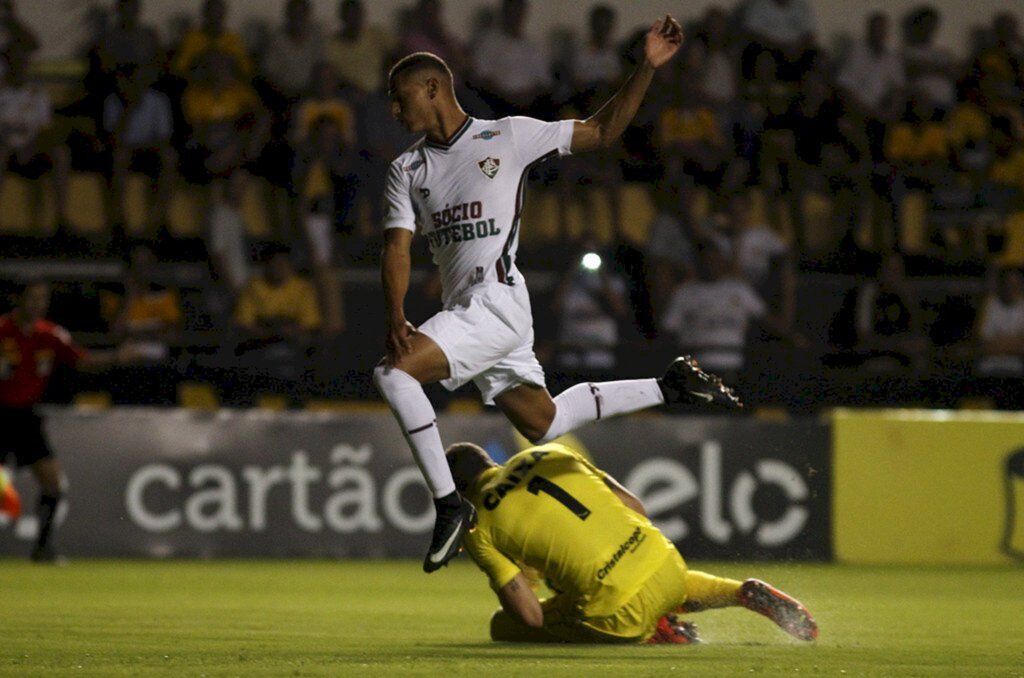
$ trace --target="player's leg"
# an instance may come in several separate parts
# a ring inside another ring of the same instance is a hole
[[[412,350],[390,366],[379,364],[374,371],[374,382],[394,414],[434,497],[441,498],[455,492],[455,486],[444,455],[444,449],[437,426],[435,410],[424,392],[422,384],[435,382],[447,377],[448,370],[446,358],[436,343],[422,333],[411,336]]]
[[[51,540],[57,510],[63,495],[61,487],[60,467],[55,457],[49,455],[32,463],[31,467],[38,483],[40,491],[37,509],[38,530],[36,544],[32,553],[32,560],[39,562],[53,562],[59,559],[52,545]]]
[[[669,402],[692,402],[730,407],[741,406],[737,398],[716,378],[704,372],[690,358],[680,358],[672,362],[662,379],[654,378],[585,383],[574,385],[553,398],[545,388],[531,383],[522,383],[495,396],[494,401],[516,428],[530,441],[539,444],[549,442],[588,423],[649,408]]]
[[[424,334],[416,334],[411,337],[412,350],[392,366],[378,365],[374,371],[374,382],[394,414],[433,496],[437,517],[430,547],[423,568],[429,572],[439,569],[459,552],[462,535],[474,524],[475,516],[471,505],[458,494],[444,454],[444,449],[437,426],[435,410],[424,392],[422,384],[439,381],[447,377],[449,370],[446,357],[437,344]]]
[[[410,338],[411,350],[390,366],[378,365],[374,372],[374,381],[398,419],[435,497],[443,497],[455,490],[436,425],[436,415],[422,388],[422,384],[440,382],[451,391],[498,363],[532,334],[528,325],[521,330],[515,321],[529,318],[529,307],[521,308],[522,302],[509,287],[496,284],[463,299],[425,321]],[[506,318],[497,314],[507,308]]]
[[[742,585],[741,581],[719,577],[698,571],[688,570],[685,577],[686,591],[686,601],[681,607],[682,611],[688,613],[740,605],[738,594]]]
[[[785,632],[801,640],[808,641],[816,639],[819,632],[817,624],[807,609],[796,599],[762,581],[755,579],[747,579],[736,594],[740,605],[769,618]]]
[[[480,288],[451,303],[449,307],[426,320],[411,338],[412,350],[389,367],[378,366],[374,374],[375,382],[396,415],[434,494],[438,515],[432,547],[424,566],[427,572],[439,568],[460,549],[452,525],[464,531],[470,527],[475,516],[471,504],[458,495],[448,467],[436,425],[434,411],[420,384],[439,382],[451,391],[487,371],[532,337],[526,290],[495,283]],[[448,555],[439,555],[434,561],[435,545]]]
[[[655,379],[641,379],[608,382],[576,384],[553,398],[544,387],[531,384],[521,384],[495,397],[494,401],[520,433],[533,443],[545,443],[588,423],[648,408],[666,402]]]
[[[743,406],[740,400],[730,388],[724,385],[720,377],[706,372],[700,368],[696,360],[689,356],[682,356],[677,358],[670,364],[661,378],[657,380],[667,403],[689,403],[716,408],[735,409]]]
[[[681,612],[690,613],[711,609],[740,606],[768,617],[783,630],[796,638],[807,641],[814,640],[818,634],[818,627],[812,616],[800,602],[779,590],[757,579],[748,579],[742,582],[697,571],[688,571],[685,578],[686,586],[686,601],[680,608]]]
[[[36,544],[32,552],[32,560],[39,562],[56,562],[60,560],[53,548],[51,540],[56,512],[62,498],[62,491],[60,467],[45,438],[42,419],[32,408],[0,411],[0,430],[4,430],[8,436],[7,447],[13,451],[16,464],[19,468],[30,467],[39,487],[39,495],[37,507],[38,533]]]

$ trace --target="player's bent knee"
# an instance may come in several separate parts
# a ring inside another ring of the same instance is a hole
[[[374,368],[373,375],[373,380],[374,384],[380,393],[387,399],[403,386],[408,384],[412,379],[412,377],[398,368],[394,367],[386,366],[382,364]]]
[[[541,445],[552,441],[562,433],[554,424],[556,419],[553,412],[551,417],[540,414],[534,414],[528,418],[514,418],[513,422],[519,433],[534,445]]]
[[[531,435],[523,434],[535,445],[543,445],[551,442],[568,431],[564,427],[559,425],[557,415],[549,421],[542,422],[543,430],[538,426],[530,432],[536,435]]]

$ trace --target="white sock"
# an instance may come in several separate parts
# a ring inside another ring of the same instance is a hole
[[[544,444],[587,423],[643,409],[665,403],[664,397],[655,378],[594,383],[585,383],[574,385],[554,398],[556,409],[555,415],[548,431],[536,444]]]
[[[406,372],[395,368],[379,366],[374,369],[374,383],[389,405],[400,425],[417,463],[434,497],[439,498],[455,492],[455,484],[444,454],[444,449],[437,425],[435,412],[420,383]]]

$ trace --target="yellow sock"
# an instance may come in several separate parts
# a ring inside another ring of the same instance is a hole
[[[718,577],[698,571],[689,570],[686,575],[686,583],[687,599],[682,609],[687,612],[695,612],[708,609],[732,606],[738,604],[736,595],[741,586],[741,582],[736,580]]]

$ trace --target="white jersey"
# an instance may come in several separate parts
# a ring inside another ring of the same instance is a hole
[[[742,367],[747,332],[751,318],[762,318],[767,310],[762,300],[744,279],[722,279],[715,281],[696,281],[683,283],[675,289],[662,320],[662,328],[676,334],[679,347],[691,352],[702,366],[710,370],[734,370]]]
[[[511,117],[498,120],[480,120],[469,117],[444,145],[423,138],[390,164],[386,184],[384,229],[403,228],[415,232],[417,225],[428,239],[433,258],[441,273],[443,303],[446,308],[469,288],[480,283],[497,282],[512,285],[524,283],[515,262],[519,238],[519,224],[527,175],[532,166],[546,159],[569,154],[574,121],[545,122],[525,117]]]
[[[1015,338],[1024,335],[1024,302],[1020,301],[1007,304],[997,295],[991,295],[986,300],[980,322],[978,334],[982,341],[1005,338]],[[1018,376],[1024,373],[1024,361],[1017,355],[993,354],[980,356],[976,367],[979,373],[988,376]]]

